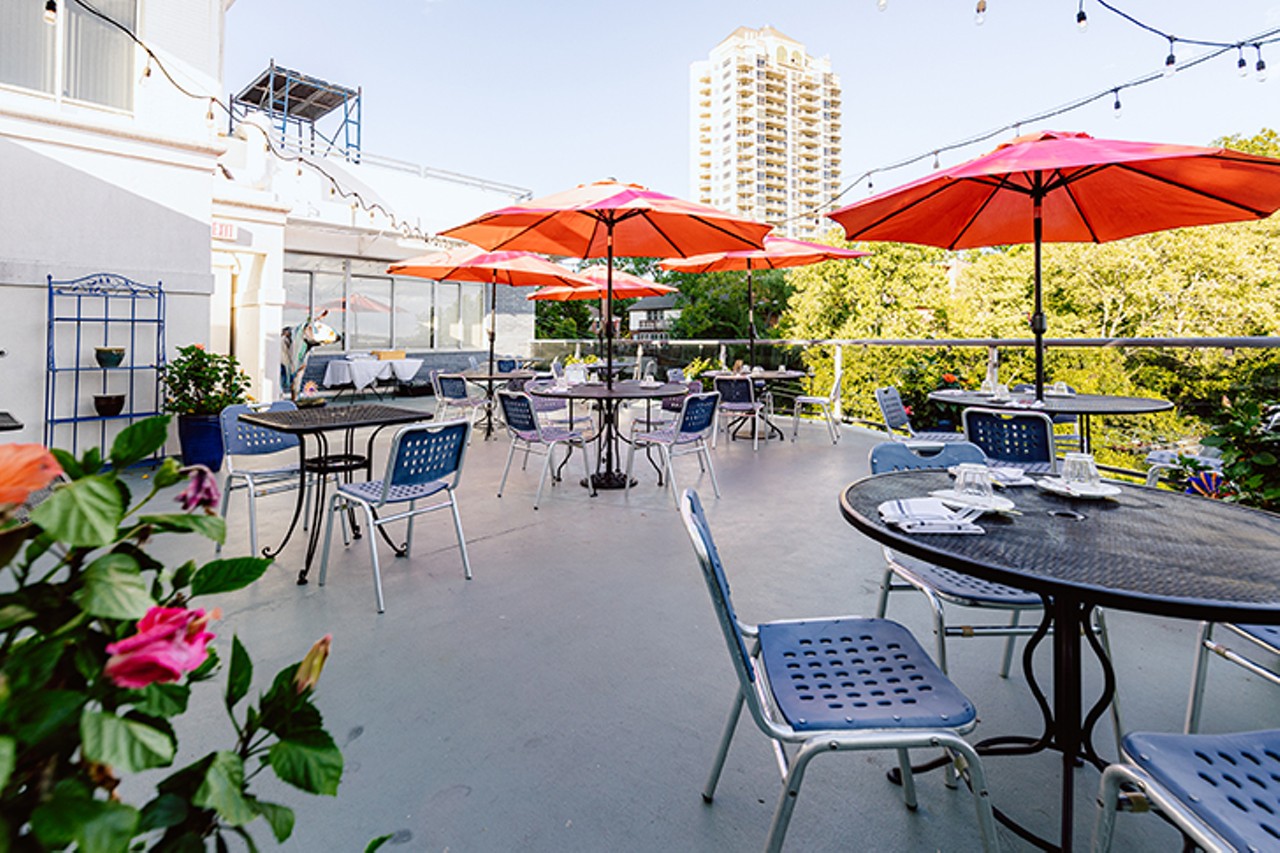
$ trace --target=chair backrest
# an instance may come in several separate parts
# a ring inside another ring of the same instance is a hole
[[[559,357],[552,360],[550,367],[553,377],[558,378],[562,378],[564,375],[564,366]]]
[[[1056,414],[1051,417],[1055,424],[1074,424],[1078,422],[1078,416],[1074,414]],[[1035,388],[1034,384],[1024,383],[1017,383],[1010,390],[1016,393],[1025,393],[1034,392]],[[1067,386],[1068,391],[1075,393],[1076,389],[1071,386]]]
[[[947,468],[962,463],[985,464],[986,457],[981,448],[969,442],[948,443],[928,448],[914,448],[902,442],[889,441],[875,445],[870,454],[870,466],[873,474],[897,471]]]
[[[300,439],[296,436],[242,422],[239,416],[261,410],[247,405],[239,404],[225,407],[220,414],[220,424],[225,451],[228,457],[269,454],[297,447]],[[272,403],[265,411],[291,411],[297,408],[292,401],[283,400]]]
[[[833,408],[839,400],[841,396],[843,369],[842,359],[837,351],[837,356],[835,359],[835,371],[831,389],[828,396],[828,402]]]
[[[514,358],[500,358],[496,360],[496,367],[498,372],[503,373],[508,373],[516,370],[517,363]]]
[[[503,416],[509,430],[519,434],[524,438],[539,437],[539,427],[533,404],[529,395],[523,392],[515,392],[503,390],[496,393],[503,412]]]
[[[505,390],[517,392],[525,390],[525,386],[532,380],[526,377],[517,377],[506,380],[505,386]]]
[[[688,389],[685,396],[680,396],[664,397],[661,401],[660,406],[663,411],[670,412],[680,412],[683,408],[685,397],[690,393],[695,394],[703,392],[703,386],[701,380],[692,380],[690,381],[680,380]],[[676,380],[668,380],[673,383]]]
[[[745,696],[755,715],[755,692],[749,686],[757,678],[747,643],[731,599],[729,583],[712,537],[697,493],[691,489],[684,491],[681,502],[681,514],[709,591],[723,635],[725,639]]]
[[[907,412],[897,389],[891,386],[875,389],[874,394],[884,420],[887,431],[892,434],[894,430],[904,429],[909,433],[913,433]]]
[[[386,501],[394,487],[418,486],[437,481],[448,480],[446,488],[453,490],[458,483],[469,437],[470,424],[466,419],[427,424],[415,424],[401,428],[392,439],[383,487],[382,502]]]
[[[963,414],[964,431],[966,439],[981,448],[988,459],[1017,465],[1048,464],[1051,470],[1056,470],[1056,452],[1052,420],[1042,412],[992,410],[968,407]]]
[[[720,399],[719,392],[713,391],[706,393],[690,393],[683,398],[681,413],[678,420],[678,441],[692,441],[710,431],[714,425],[715,411]]]
[[[684,370],[681,368],[669,368],[666,372],[666,377],[668,382],[685,382],[686,380]]]
[[[460,375],[438,374],[436,378],[437,392],[440,396],[446,399],[464,400],[468,397],[467,388],[467,380]]]
[[[478,360],[476,356],[473,355],[468,357],[469,359],[469,365],[471,370],[478,370],[480,366]]]
[[[716,377],[714,382],[715,391],[719,392],[723,404],[753,404],[755,401],[753,380],[748,377],[738,377]]]

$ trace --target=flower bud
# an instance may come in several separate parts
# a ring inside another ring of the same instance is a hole
[[[294,679],[294,683],[299,696],[315,688],[330,651],[332,640],[332,635],[325,635],[313,645],[298,666]]]

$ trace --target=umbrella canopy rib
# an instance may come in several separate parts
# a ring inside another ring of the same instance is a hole
[[[1155,174],[1130,164],[1121,163],[1115,164],[1112,168],[1137,174],[1165,185],[1179,189],[1199,197],[1208,199],[1224,205],[1247,213],[1256,218],[1265,218],[1270,215],[1270,211],[1262,210],[1228,198],[1216,193],[1208,192],[1187,184],[1159,174]]]
[[[958,231],[955,237],[945,248],[955,251],[959,243],[980,218],[985,210],[995,201],[1002,189],[1014,189],[1021,192],[1021,188],[1014,186],[1004,187],[1008,180],[1003,180],[991,185],[991,190],[971,216]],[[979,183],[990,184],[986,181],[975,181]]]
[[[1063,190],[1071,202],[1072,207],[1091,237],[1092,242],[1097,243],[1103,242],[1100,238],[1093,223],[1083,208],[1074,187],[1069,184],[1063,185]]]

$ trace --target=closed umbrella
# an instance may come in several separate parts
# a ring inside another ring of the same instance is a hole
[[[1266,218],[1280,208],[1280,160],[1225,149],[1096,139],[1085,133],[1043,132],[1019,137],[978,158],[852,204],[828,215],[845,228],[848,239],[907,242],[956,249],[1025,243],[1035,244],[1032,328],[1035,338],[1037,399],[1043,399],[1045,319],[1042,306],[1041,247],[1043,242],[1102,242],[1173,228]]]
[[[541,287],[546,286],[586,287],[590,285],[590,281],[578,277],[566,269],[532,253],[521,251],[485,251],[473,246],[469,246],[421,256],[390,265],[387,272],[395,275],[412,276],[435,280],[482,282],[490,284],[489,349],[489,374],[494,373],[496,326],[496,285]]]
[[[666,259],[659,264],[664,269],[689,273],[704,273],[718,271],[743,270],[747,271],[747,295],[748,311],[749,363],[755,365],[754,344],[757,335],[755,326],[752,273],[754,269],[771,269],[800,267],[831,260],[850,259],[866,256],[868,252],[847,249],[771,235],[764,238],[764,249],[742,250],[707,254],[681,259]]]

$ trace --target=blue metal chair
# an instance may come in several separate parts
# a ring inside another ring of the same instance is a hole
[[[714,427],[719,394],[715,391],[707,393],[691,393],[680,399],[681,407],[675,420],[662,428],[646,431],[639,431],[640,422],[633,422],[626,467],[625,489],[629,491],[636,450],[657,447],[662,460],[661,469],[678,507],[679,494],[676,488],[673,459],[677,455],[696,454],[703,469],[709,473],[715,495],[719,498],[720,494],[707,440]]]
[[[1272,851],[1280,849],[1280,729],[1220,735],[1132,733],[1124,737],[1123,762],[1113,763],[1103,772],[1098,799],[1101,807],[1095,828],[1093,850],[1104,853],[1110,849],[1117,810],[1156,811],[1181,831],[1192,844],[1206,851]]]
[[[1057,458],[1052,419],[1040,412],[967,408],[963,413],[964,435],[966,439],[981,448],[989,461],[1022,469],[1028,473],[1054,474],[1057,470]]]
[[[434,377],[437,405],[435,416],[436,420],[444,420],[450,412],[456,412],[468,418],[473,427],[489,408],[489,400],[483,394],[471,395],[466,378],[460,375],[438,373]]]
[[[686,489],[681,502],[681,514],[702,571],[738,679],[735,697],[702,798],[711,803],[744,704],[757,727],[771,742],[783,776],[783,789],[774,814],[766,851],[780,851],[808,765],[816,755],[847,751],[896,749],[907,808],[916,808],[916,794],[908,750],[941,746],[953,754],[957,769],[968,774],[985,849],[997,849],[994,820],[983,767],[975,750],[961,737],[977,725],[973,703],[941,672],[906,628],[888,620],[851,617],[780,621],[752,625],[740,622],[731,599],[729,583],[696,492]],[[794,755],[788,755],[788,745],[798,745]]]
[[[897,389],[890,386],[875,389],[874,395],[881,411],[887,433],[892,440],[905,442],[913,446],[926,447],[965,440],[965,436],[957,432],[928,431],[920,432],[915,430]]]
[[[500,358],[496,360],[496,368],[499,373],[509,373],[515,371],[517,367],[517,360],[513,358]]]
[[[547,474],[554,466],[554,450],[557,445],[564,445],[570,453],[574,449],[581,449],[585,476],[590,478],[590,469],[584,435],[578,431],[554,426],[542,426],[531,398],[527,393],[502,390],[496,394],[512,441],[497,494],[501,499],[512,461],[517,450],[524,450],[526,466],[529,454],[543,455],[545,459],[534,503],[534,510],[538,509]],[[559,479],[553,475],[553,481]]]
[[[749,376],[717,376],[714,380],[714,390],[719,393],[721,402],[718,408],[718,417],[721,412],[726,418],[725,429],[728,430],[730,422],[751,421],[753,450],[757,450],[759,436],[762,430],[769,428],[764,418],[766,404],[756,399],[754,382]],[[713,434],[713,446],[716,439]],[[718,425],[715,432],[719,432]]]
[[[1200,628],[1197,644],[1197,655],[1194,667],[1185,725],[1186,733],[1196,733],[1199,729],[1205,683],[1210,652],[1273,684],[1280,685],[1280,672],[1276,671],[1274,661],[1280,654],[1280,626],[1223,623],[1219,626],[1205,621]],[[1228,636],[1225,641],[1213,638],[1216,626],[1227,630]],[[1264,652],[1271,665],[1249,655]]]
[[[397,556],[408,557],[412,551],[414,518],[419,515],[448,507],[452,514],[466,580],[471,579],[472,573],[455,495],[471,431],[470,422],[460,421],[413,425],[401,428],[393,438],[385,474],[381,479],[340,485],[330,504],[318,585],[324,586],[328,567],[334,516],[356,507],[363,511],[367,526],[377,608],[379,614],[385,611],[375,532],[393,521],[408,520],[405,546],[397,551]],[[403,507],[406,503],[408,507],[385,517],[378,516],[382,509]],[[417,502],[438,496],[444,499],[428,506],[419,506]]]
[[[241,415],[264,410],[260,407],[240,404],[225,407],[220,414],[220,424],[226,457],[226,467],[221,505],[221,516],[225,522],[232,492],[244,490],[248,498],[251,555],[259,555],[256,498],[302,488],[303,481],[296,461],[269,468],[237,467],[237,460],[247,457],[263,457],[298,449],[299,437],[242,422]],[[276,401],[264,411],[293,411],[298,407],[291,401]],[[218,543],[214,550],[221,554],[222,544]],[[310,516],[309,510],[304,510],[303,521]]]
[[[1069,425],[1071,431],[1065,432],[1055,432],[1055,444],[1059,447],[1066,445],[1075,450],[1080,450],[1082,445],[1082,438],[1079,428],[1079,416],[1074,414],[1055,414],[1050,417],[1055,426]],[[1010,390],[1016,393],[1033,393],[1035,389],[1034,384],[1024,383],[1017,383]],[[1076,393],[1076,388],[1068,385],[1066,390],[1072,393]]]
[[[984,580],[905,555],[886,547],[884,551],[887,566],[881,582],[876,616],[883,618],[886,613],[890,592],[913,590],[924,593],[932,611],[937,661],[944,673],[948,667],[946,641],[947,637],[1007,636],[1000,673],[1003,678],[1008,676],[1017,636],[1031,635],[1035,626],[1019,626],[1022,611],[1042,609],[1043,603],[1038,594]],[[941,469],[963,463],[985,464],[987,458],[976,445],[966,442],[943,445],[927,456],[900,442],[883,442],[871,450],[870,463],[872,474],[908,470]],[[959,606],[1010,611],[1009,625],[947,626],[943,603]]]

